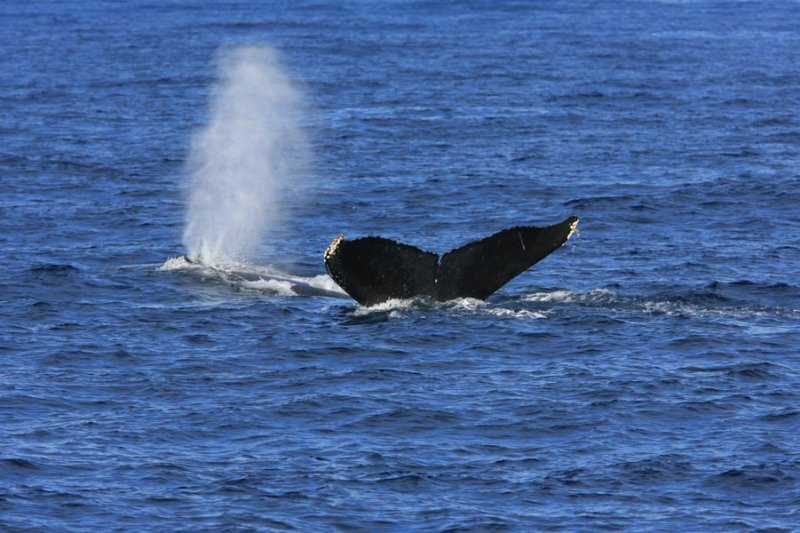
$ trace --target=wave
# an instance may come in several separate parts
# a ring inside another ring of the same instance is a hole
[[[311,276],[297,276],[271,266],[261,266],[244,263],[235,263],[223,265],[206,265],[190,261],[184,255],[168,259],[155,270],[169,271],[187,274],[203,281],[221,282],[240,290],[248,290],[281,297],[310,296],[323,296],[348,300],[349,305],[345,311],[345,323],[360,324],[407,318],[410,312],[421,311],[433,311],[439,314],[470,316],[484,315],[507,319],[542,319],[548,317],[548,311],[517,308],[500,303],[493,303],[471,298],[461,298],[445,302],[437,302],[427,298],[393,299],[371,306],[361,306],[349,301],[349,296],[326,274]]]
[[[617,315],[644,315],[674,317],[741,319],[787,315],[800,316],[800,308],[791,303],[797,301],[798,287],[783,283],[770,284],[743,280],[731,282],[713,282],[697,287],[680,286],[666,289],[662,287],[652,294],[623,294],[608,288],[598,288],[582,291],[561,288],[541,289],[523,295],[495,298],[485,301],[469,298],[461,298],[445,302],[437,302],[429,298],[393,299],[368,307],[358,305],[326,274],[299,276],[275,267],[238,263],[210,266],[189,261],[185,256],[168,258],[157,270],[182,272],[204,281],[214,281],[226,284],[240,291],[253,291],[280,297],[319,296],[347,300],[348,305],[344,310],[346,322],[363,323],[407,318],[429,312],[454,316],[484,316],[502,319],[533,320],[546,319],[574,306],[606,310],[610,321]]]
[[[431,312],[440,315],[460,316],[464,317],[489,316],[505,319],[515,319],[534,320],[547,318],[548,312],[544,311],[525,309],[519,309],[499,303],[488,302],[472,298],[460,298],[444,302],[438,302],[431,299],[418,297],[410,299],[393,299],[368,307],[359,306],[347,313],[345,324],[352,325],[387,321],[391,319],[402,319],[409,318],[412,313],[418,317],[421,313]]]
[[[582,306],[604,308],[614,312],[674,316],[747,318],[752,317],[800,313],[800,309],[792,305],[797,295],[797,288],[784,284],[763,284],[746,281],[729,283],[716,282],[697,288],[680,287],[669,290],[663,290],[651,295],[624,295],[606,288],[597,288],[587,291],[576,291],[560,289],[533,292],[520,297],[520,301],[559,306],[577,304]]]
[[[71,264],[49,263],[38,263],[30,266],[28,270],[33,273],[46,273],[65,274],[78,271],[81,269]]]

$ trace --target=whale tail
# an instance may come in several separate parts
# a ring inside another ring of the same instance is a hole
[[[441,301],[464,297],[485,299],[515,277],[560,247],[577,231],[578,217],[572,216],[560,223],[546,227],[523,226],[511,228],[453,250],[441,256],[406,244],[379,237],[366,237],[348,241],[341,235],[333,240],[323,256],[326,268],[332,279],[348,294],[362,305],[374,305],[393,298],[402,299],[425,296]]]

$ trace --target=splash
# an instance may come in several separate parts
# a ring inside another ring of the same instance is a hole
[[[191,263],[183,256],[176,256],[168,259],[161,265],[156,270],[163,271],[181,270],[195,266]]]
[[[282,195],[303,173],[309,154],[307,139],[298,121],[303,104],[302,93],[282,69],[277,52],[271,48],[250,46],[221,51],[218,60],[218,83],[210,107],[209,124],[193,136],[189,157],[189,199],[184,241],[188,257],[195,261],[210,265],[246,261],[255,255],[270,230],[280,220]]]

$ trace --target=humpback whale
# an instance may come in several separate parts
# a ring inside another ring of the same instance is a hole
[[[410,245],[384,238],[371,236],[347,241],[342,234],[334,239],[324,253],[324,262],[329,275],[345,292],[362,305],[370,306],[392,299],[406,299],[421,296],[443,301],[466,297],[484,300],[515,277],[562,246],[577,231],[578,217],[572,216],[557,224],[546,227],[520,226],[507,229],[450,251],[441,256]]]

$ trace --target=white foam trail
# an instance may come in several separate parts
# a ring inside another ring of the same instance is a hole
[[[338,293],[346,297],[347,293],[326,274],[321,274],[307,279],[309,286],[333,293]]]
[[[393,312],[402,309],[408,309],[413,307],[415,303],[415,299],[390,299],[383,302],[366,307],[360,306],[353,311],[353,316],[361,316],[368,315],[374,312],[384,312],[388,311]]]
[[[545,302],[569,303],[598,300],[605,298],[615,298],[617,294],[610,290],[601,288],[598,288],[584,293],[561,289],[550,292],[539,292],[530,294],[522,297],[522,301]]]
[[[473,298],[466,297],[464,298],[459,298],[451,300],[446,303],[451,305],[457,308],[460,308],[471,311],[486,307],[486,301]]]
[[[502,308],[487,308],[485,311],[492,315],[503,318],[526,319],[544,319],[548,317],[547,312],[539,312],[522,309],[518,310]]]
[[[190,258],[205,264],[216,265],[251,259],[280,215],[281,193],[302,174],[301,170],[308,161],[308,143],[298,120],[303,100],[299,90],[282,69],[276,50],[264,47],[250,46],[224,50],[219,55],[218,85],[211,103],[209,124],[193,136],[189,159],[190,191],[186,226],[183,240]]]
[[[471,298],[460,298],[446,302],[455,308],[478,313],[486,313],[498,317],[506,318],[529,319],[540,319],[547,318],[547,313],[522,309],[520,310],[509,309],[501,307],[496,307],[482,300]]]
[[[272,292],[280,296],[295,296],[297,295],[293,289],[293,284],[289,281],[273,279],[261,279],[263,280],[251,281],[246,281],[240,282],[242,286],[247,288],[265,291]]]

